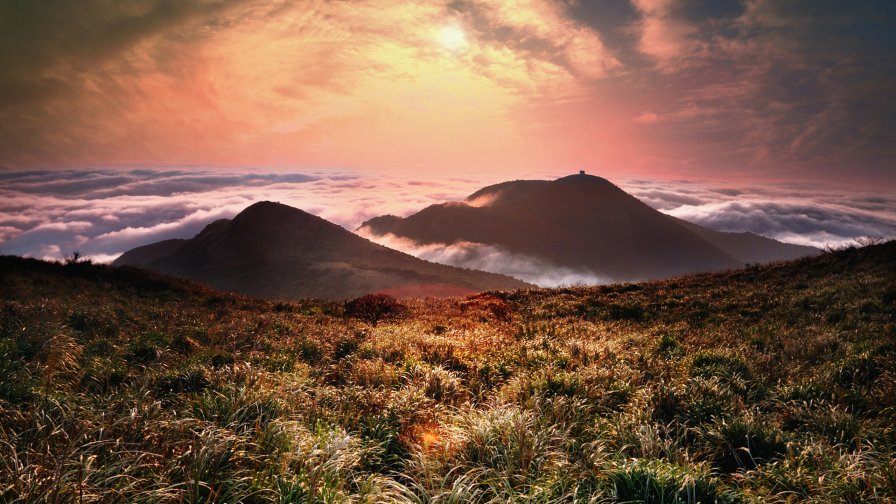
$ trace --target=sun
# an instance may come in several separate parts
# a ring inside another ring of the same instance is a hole
[[[452,52],[456,52],[459,51],[467,46],[466,34],[462,27],[455,24],[443,26],[439,32],[439,41],[444,48]]]

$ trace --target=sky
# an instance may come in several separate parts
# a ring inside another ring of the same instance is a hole
[[[216,218],[230,218],[256,200],[281,201],[355,230],[365,219],[386,213],[407,215],[434,203],[460,200],[486,185],[521,178],[550,179],[583,170],[608,179],[663,212],[724,231],[750,231],[794,243],[837,247],[859,236],[896,237],[896,101],[896,1],[826,0],[343,0],[3,0],[0,13],[0,253],[57,259],[76,250],[99,261],[110,261],[128,249],[162,239],[190,237]],[[418,250],[419,255],[437,260],[444,250]],[[556,271],[556,283],[580,272]]]
[[[707,178],[724,181],[828,181],[862,188],[896,183],[896,109],[891,91],[896,88],[896,2],[851,0],[429,0],[425,1],[207,0],[4,0],[0,8],[0,165],[9,170],[126,169],[167,167],[266,168],[304,173],[321,170],[396,175],[424,173],[428,176],[549,173],[558,176],[581,168],[613,178]]]

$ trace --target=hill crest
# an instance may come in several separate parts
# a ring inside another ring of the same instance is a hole
[[[253,204],[232,219],[213,222],[192,239],[166,244],[158,243],[136,248],[124,254],[112,264],[137,266],[206,283],[217,288],[263,297],[293,299],[308,297],[335,298],[356,297],[365,293],[394,290],[405,295],[442,295],[446,292],[461,293],[495,289],[526,288],[528,284],[505,276],[431,263],[366,240],[333,223],[304,211],[283,204],[265,201]]]
[[[602,177],[580,173],[553,180],[518,180],[491,185],[474,192],[461,203],[431,205],[408,217],[382,216],[365,221],[359,229],[375,237],[391,235],[423,245],[474,243],[499,247],[511,253],[533,258],[558,267],[589,271],[601,277],[619,281],[632,281],[665,278],[700,271],[718,271],[740,267],[744,264],[796,258],[814,253],[816,249],[785,244],[763,237],[722,233],[684,222],[655,210]]]

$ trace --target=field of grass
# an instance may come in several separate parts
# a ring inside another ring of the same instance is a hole
[[[797,262],[653,283],[485,294],[459,299],[401,301],[373,297],[350,303],[278,303],[238,297],[143,272],[81,263],[58,264],[8,257],[0,258],[0,502],[457,502],[896,502],[896,241],[869,247],[848,249]]]

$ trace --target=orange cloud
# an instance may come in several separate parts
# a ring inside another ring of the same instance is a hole
[[[518,164],[525,159],[508,159],[507,154],[532,145],[524,127],[514,123],[512,113],[531,104],[581,95],[583,82],[604,77],[619,65],[593,32],[566,19],[550,1],[512,1],[505,4],[483,3],[468,12],[453,12],[441,3],[351,2],[250,3],[203,25],[189,24],[171,34],[143,39],[118,60],[90,77],[84,91],[90,98],[82,113],[95,118],[80,136],[90,148],[78,153],[86,162],[245,164],[287,165],[296,163],[363,166],[382,168],[489,164],[496,163]],[[495,41],[476,27],[482,22],[519,31],[520,41]],[[449,25],[463,34],[463,47],[446,47],[440,34]],[[525,46],[534,42],[545,44],[542,51]]]
[[[0,164],[11,168],[170,165],[299,167],[399,172],[426,169],[434,173],[527,171],[558,175],[582,168],[606,174],[714,172],[798,171],[805,177],[824,166],[830,176],[861,168],[876,177],[891,178],[893,101],[888,99],[896,72],[886,50],[893,24],[871,7],[848,8],[832,4],[795,6],[783,0],[729,2],[534,0],[335,1],[225,0],[115,2],[84,0],[76,4],[0,1],[0,46],[12,48],[0,54]]]

